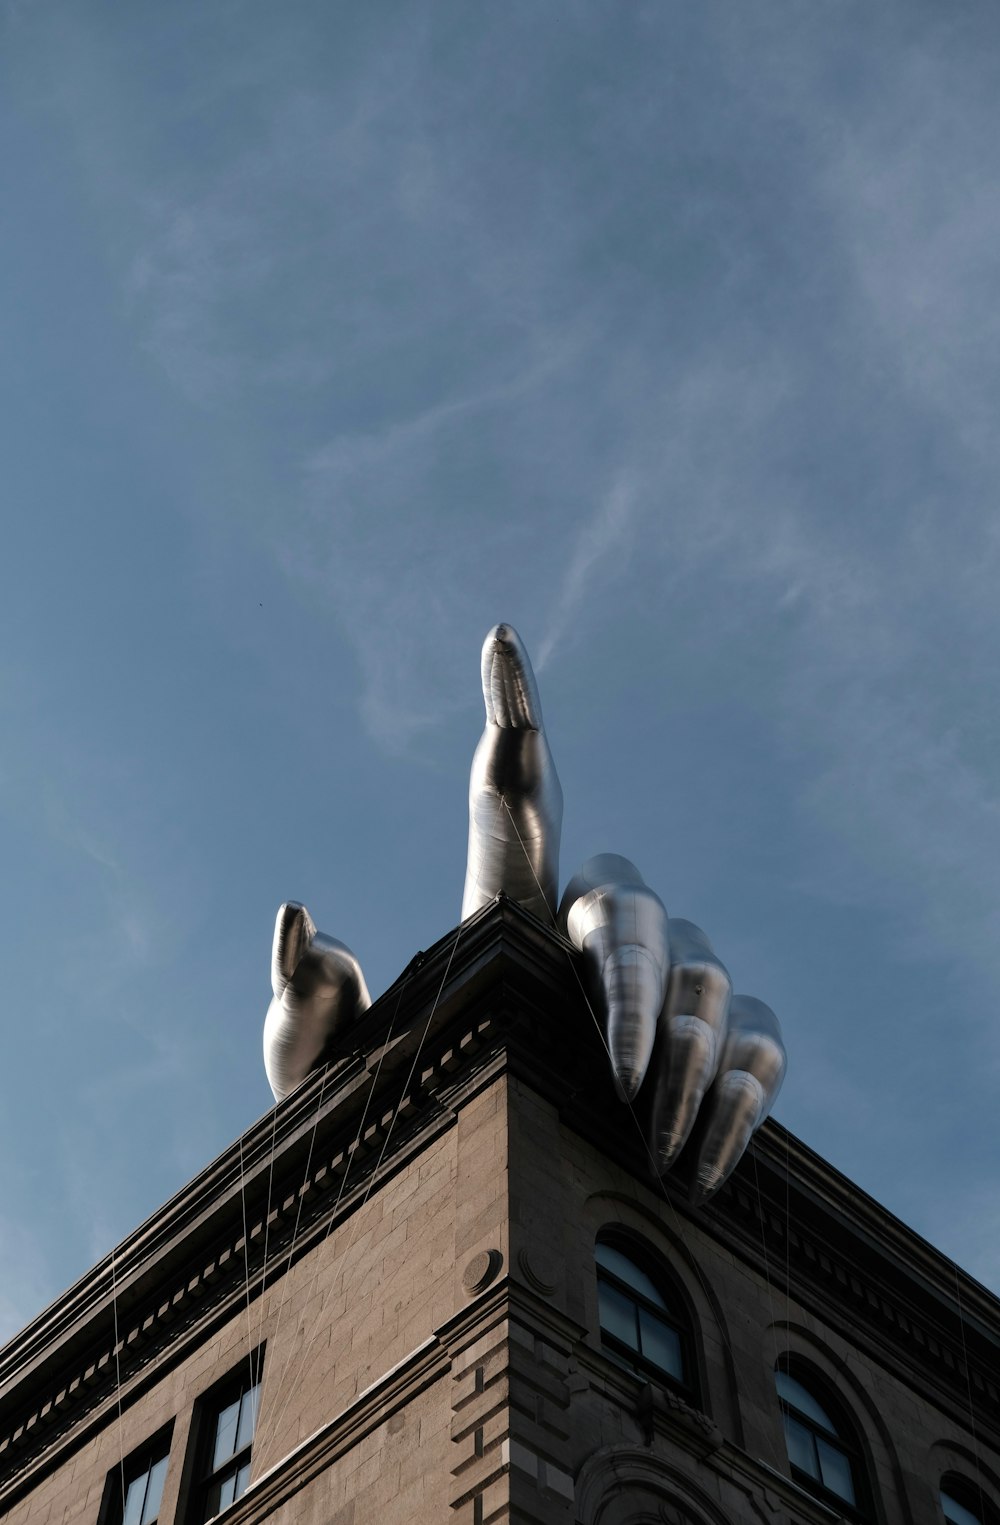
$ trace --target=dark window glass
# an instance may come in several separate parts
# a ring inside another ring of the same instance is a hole
[[[997,1516],[980,1489],[976,1484],[957,1474],[947,1474],[942,1478],[940,1488],[940,1503],[945,1520],[951,1525],[996,1525]]]
[[[814,1476],[818,1475],[818,1464],[815,1457],[812,1432],[785,1410],[783,1416],[788,1456],[793,1468],[808,1472]]]
[[[191,1521],[208,1522],[243,1495],[250,1481],[251,1454],[260,1397],[260,1381],[252,1381],[248,1367],[244,1365],[243,1372],[222,1388],[204,1412],[201,1451],[202,1463],[194,1492]]]
[[[680,1381],[684,1381],[684,1366],[680,1333],[663,1319],[649,1313],[646,1309],[640,1308],[639,1313],[640,1339],[640,1351],[645,1358]]]
[[[685,1389],[689,1387],[688,1365],[684,1324],[651,1277],[620,1248],[608,1243],[598,1242],[595,1251],[598,1273],[599,1310],[602,1340],[607,1350],[637,1372],[669,1380],[672,1384]]]
[[[155,1525],[159,1518],[169,1456],[170,1430],[166,1430],[155,1440],[126,1460],[122,1467],[116,1467],[109,1477],[105,1495],[106,1501],[101,1517],[102,1525]]]
[[[821,1480],[828,1489],[851,1504],[856,1503],[852,1464],[847,1454],[837,1445],[831,1443],[822,1437],[816,1437],[816,1444],[819,1457]]]
[[[940,1500],[945,1519],[952,1525],[983,1525],[979,1515],[972,1511],[942,1488],[940,1495]]]
[[[611,1273],[621,1282],[645,1300],[660,1309],[666,1311],[667,1305],[653,1280],[621,1251],[612,1245],[599,1242],[596,1249],[595,1256],[599,1265]]]
[[[860,1462],[856,1448],[834,1422],[824,1405],[806,1385],[788,1371],[779,1368],[775,1373],[775,1383],[782,1411],[788,1457],[795,1480],[822,1498],[831,1496],[860,1513]]]
[[[598,1286],[601,1330],[635,1351],[639,1349],[636,1305],[631,1296],[599,1277]]]

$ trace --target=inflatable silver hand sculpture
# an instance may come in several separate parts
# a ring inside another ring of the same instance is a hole
[[[770,1008],[750,997],[732,995],[731,978],[702,931],[690,922],[670,918],[633,863],[614,854],[588,860],[569,883],[559,908],[558,925],[582,956],[586,990],[603,1029],[617,1092],[629,1105],[648,1082],[651,1154],[661,1175],[672,1167],[701,1118],[691,1195],[703,1201],[725,1181],[775,1102],[787,1064],[779,1024]],[[488,633],[482,652],[482,683],[487,722],[473,759],[469,795],[470,826],[463,920],[503,892],[544,921],[555,922],[562,795],[543,726],[536,684],[526,650],[512,626],[500,624]],[[289,1094],[323,1058],[338,1035],[371,1004],[359,962],[345,945],[318,933],[305,908],[291,901],[278,911],[272,962],[273,991],[264,1031],[265,1068],[277,1100]]]
[[[770,1008],[751,997],[732,996],[730,978],[702,931],[690,922],[671,919],[630,861],[610,854],[588,860],[568,885],[560,908],[559,925],[583,956],[585,981],[593,1007],[603,1026],[617,1090],[630,1103],[652,1069],[653,1093],[650,1108],[651,1154],[661,1175],[675,1163],[690,1135],[708,1091],[704,1137],[699,1148],[692,1187],[693,1198],[701,1202],[718,1189],[739,1162],[752,1134],[770,1112],[784,1076],[786,1061],[778,1022]]]
[[[704,1200],[724,1182],[742,1156],[751,1137],[770,1112],[784,1077],[787,1060],[780,1027],[772,1009],[753,997],[736,995],[732,998],[728,1028],[717,1077],[707,1099],[707,1128],[698,1156],[693,1192],[695,1200]]]
[[[664,1007],[659,1020],[662,1061],[657,1078],[653,1109],[653,1145],[656,1161],[661,1174],[671,1167],[690,1135],[706,1090],[716,1074],[730,1010],[732,986],[728,972],[715,955],[705,934],[691,922],[672,918],[669,928],[671,969]]]
[[[265,1070],[276,1100],[280,1101],[301,1083],[322,1058],[328,1045],[372,1003],[359,961],[343,943],[318,932],[306,908],[295,902],[286,902],[277,913],[273,943],[271,976],[273,995],[265,1021],[263,1040]]]
[[[669,968],[668,923],[665,907],[629,860],[608,853],[588,860],[568,884],[559,910],[559,927],[583,954],[586,982],[603,1023],[615,1084],[623,1100],[632,1101],[646,1073],[654,1043],[657,1020],[664,1002]]]
[[[488,633],[482,650],[481,671],[487,722],[472,762],[469,796],[470,823],[466,879],[462,910],[463,920],[488,903],[502,891],[547,923],[553,919],[558,895],[558,863],[562,813],[562,793],[544,731],[534,675],[523,643],[510,625],[499,624]]]

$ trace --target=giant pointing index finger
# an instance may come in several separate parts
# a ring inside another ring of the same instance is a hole
[[[463,920],[495,898],[502,891],[548,924],[554,921],[558,890],[558,866],[562,813],[562,792],[545,735],[535,679],[524,645],[511,625],[499,624],[488,633],[482,651],[482,682],[487,721],[472,762],[469,798],[469,843],[462,913]]]

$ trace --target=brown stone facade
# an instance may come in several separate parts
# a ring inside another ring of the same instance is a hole
[[[191,1518],[197,1434],[209,1396],[227,1374],[252,1370],[263,1378],[249,1489],[219,1519],[302,1525],[483,1525],[504,1521],[549,1525],[705,1525],[833,1521],[839,1511],[792,1479],[773,1371],[785,1359],[814,1374],[848,1420],[868,1489],[861,1517],[884,1524],[942,1525],[938,1493],[943,1476],[974,1482],[984,1525],[1000,1507],[1000,1308],[998,1302],[773,1123],[766,1125],[729,1187],[701,1211],[688,1208],[682,1179],[665,1189],[648,1176],[640,1123],[615,1101],[568,947],[515,906],[499,901],[419,957],[355,1030],[354,1050],[312,1077],[0,1353],[0,1519],[21,1525],[108,1525],[122,1464],[155,1436],[170,1446],[160,1525],[184,1525]],[[658,1269],[683,1315],[691,1369],[687,1392],[627,1369],[602,1338],[594,1249],[609,1231]]]

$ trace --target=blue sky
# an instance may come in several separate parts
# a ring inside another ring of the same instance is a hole
[[[487,627],[509,619],[532,651],[566,803],[561,881],[599,850],[632,856],[672,912],[704,925],[740,989],[770,1002],[783,1021],[791,1062],[777,1118],[979,1278],[999,1289],[1000,883],[997,480],[1000,14],[991,4],[628,3],[370,6],[9,1],[1,8],[0,130],[6,151],[0,289],[5,552],[0,563],[0,843],[6,1059],[0,1079],[0,1336],[11,1333],[271,1105],[259,1051],[274,910],[291,896],[359,954],[374,995],[458,918],[464,872],[468,765],[482,725],[477,656]]]

